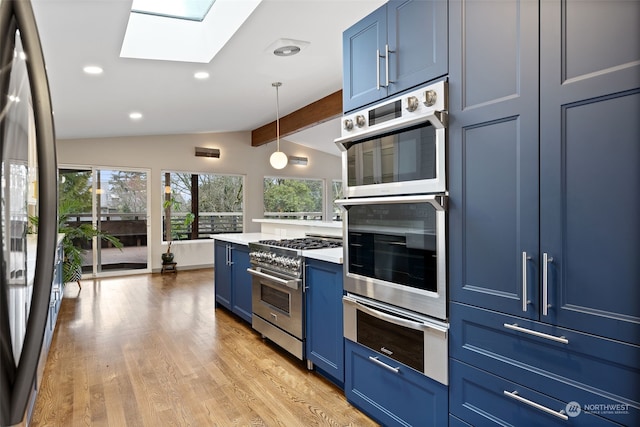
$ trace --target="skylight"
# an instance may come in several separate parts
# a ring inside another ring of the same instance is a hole
[[[160,60],[203,63],[209,63],[231,38],[263,0],[181,0],[188,7],[180,12],[173,9],[165,9],[166,4],[177,2],[175,0],[134,0],[120,54],[124,58]],[[198,6],[203,20],[192,19],[183,16],[197,16],[190,8]],[[175,17],[181,13],[180,19]],[[139,10],[146,10],[142,14]]]
[[[202,21],[209,11],[215,0],[133,0],[131,12],[140,13],[166,17],[196,21]]]

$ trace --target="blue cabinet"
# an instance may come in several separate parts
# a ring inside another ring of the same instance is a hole
[[[216,306],[222,306],[236,314],[244,320],[251,323],[252,310],[251,289],[251,277],[247,270],[250,267],[248,247],[244,245],[235,244],[222,241],[216,240],[214,246],[214,275],[215,297]]]
[[[479,426],[504,426],[508,425],[534,427],[569,426],[583,426],[587,427],[608,426],[619,426],[619,424],[607,420],[592,413],[584,411],[572,401],[566,402],[551,398],[541,392],[527,388],[469,365],[454,360],[451,364],[450,387],[458,392],[451,394],[450,404],[452,413],[467,421],[470,425]],[[460,423],[451,425],[465,425]]]
[[[306,263],[306,356],[308,361],[312,362],[317,371],[342,388],[344,381],[344,352],[342,302],[343,288],[342,265],[307,258]]]
[[[560,2],[486,2],[450,0],[450,24],[449,234],[451,348],[451,410],[454,416],[470,424],[515,423],[524,417],[534,425],[553,425],[543,410],[521,409],[529,403],[504,393],[508,386],[532,396],[530,400],[559,410],[574,401],[589,409],[578,417],[569,417],[568,425],[597,425],[610,420],[626,425],[637,425],[640,400],[638,389],[640,326],[640,268],[637,261],[640,250],[640,122],[640,28],[631,16],[640,16],[640,3],[608,1],[592,3],[575,0]],[[604,126],[603,111],[616,111],[615,125]],[[599,409],[599,405],[620,405],[620,412]],[[567,342],[546,341],[547,337],[568,338]],[[619,40],[635,40],[627,46]],[[495,379],[496,389],[487,388]]]
[[[476,8],[473,2],[451,1],[451,27],[452,71],[449,84],[451,113],[450,142],[450,268],[451,299],[631,343],[640,338],[640,268],[637,263],[640,241],[634,232],[640,229],[640,123],[640,50],[630,47],[611,49],[601,46],[616,46],[620,37],[636,40],[640,37],[639,27],[623,16],[640,12],[640,3],[624,4],[605,0],[594,5],[575,0],[567,2],[568,19],[561,19],[561,4],[541,2],[541,29],[538,35],[538,3],[513,1]],[[601,115],[603,111],[617,111],[614,129],[604,129]],[[598,194],[620,201],[615,204],[598,204]],[[593,28],[585,24],[592,19],[604,24]],[[562,33],[576,42],[564,45]]]
[[[383,425],[388,426],[400,425],[407,426],[446,426],[448,421],[447,386],[433,380],[403,364],[350,340],[345,340],[345,360],[346,364],[345,393],[348,401]],[[395,367],[394,371],[388,368]]]
[[[448,72],[447,54],[447,2],[443,0],[392,0],[345,31],[343,35],[343,111],[349,111],[355,109],[442,76]]]

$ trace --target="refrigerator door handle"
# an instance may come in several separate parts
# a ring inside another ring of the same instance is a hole
[[[26,57],[26,67],[32,100],[35,131],[38,169],[38,235],[32,300],[21,353],[16,367],[13,360],[3,360],[3,368],[10,368],[11,379],[0,373],[0,425],[14,425],[23,420],[37,370],[48,314],[57,242],[57,167],[54,128],[50,95],[42,50],[32,6],[29,1],[0,1],[0,38],[3,44],[0,48],[0,59],[9,60],[8,49],[13,53],[14,42],[18,29]],[[2,72],[10,76],[11,62],[4,64]]]

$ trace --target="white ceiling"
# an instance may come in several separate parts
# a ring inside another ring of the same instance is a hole
[[[342,88],[342,32],[382,4],[385,0],[264,0],[214,59],[208,64],[119,58],[131,6],[131,0],[32,0],[46,62],[54,111],[56,134],[59,139],[238,131],[252,130],[274,120],[276,112],[276,94],[271,82],[280,81],[280,116],[286,115]],[[285,139],[338,155],[333,139],[339,136],[339,120],[334,120],[315,129],[304,131]],[[281,37],[310,42],[297,56],[277,57],[265,49]],[[99,65],[104,68],[104,74],[97,76],[86,75],[81,69],[87,65]],[[210,79],[201,82],[193,78],[194,71],[209,71]],[[143,120],[131,121],[128,116],[133,110],[143,113]]]

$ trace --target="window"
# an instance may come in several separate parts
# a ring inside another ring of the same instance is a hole
[[[342,180],[332,180],[332,214],[333,214],[332,221],[342,221],[342,212],[339,206],[334,202],[337,200],[343,198],[343,189]]]
[[[163,176],[163,240],[178,240],[208,239],[210,234],[243,232],[243,177],[235,175],[201,174],[193,173],[165,172]]]
[[[323,180],[317,179],[300,179],[269,177],[264,177],[264,218],[285,219],[323,220]]]

